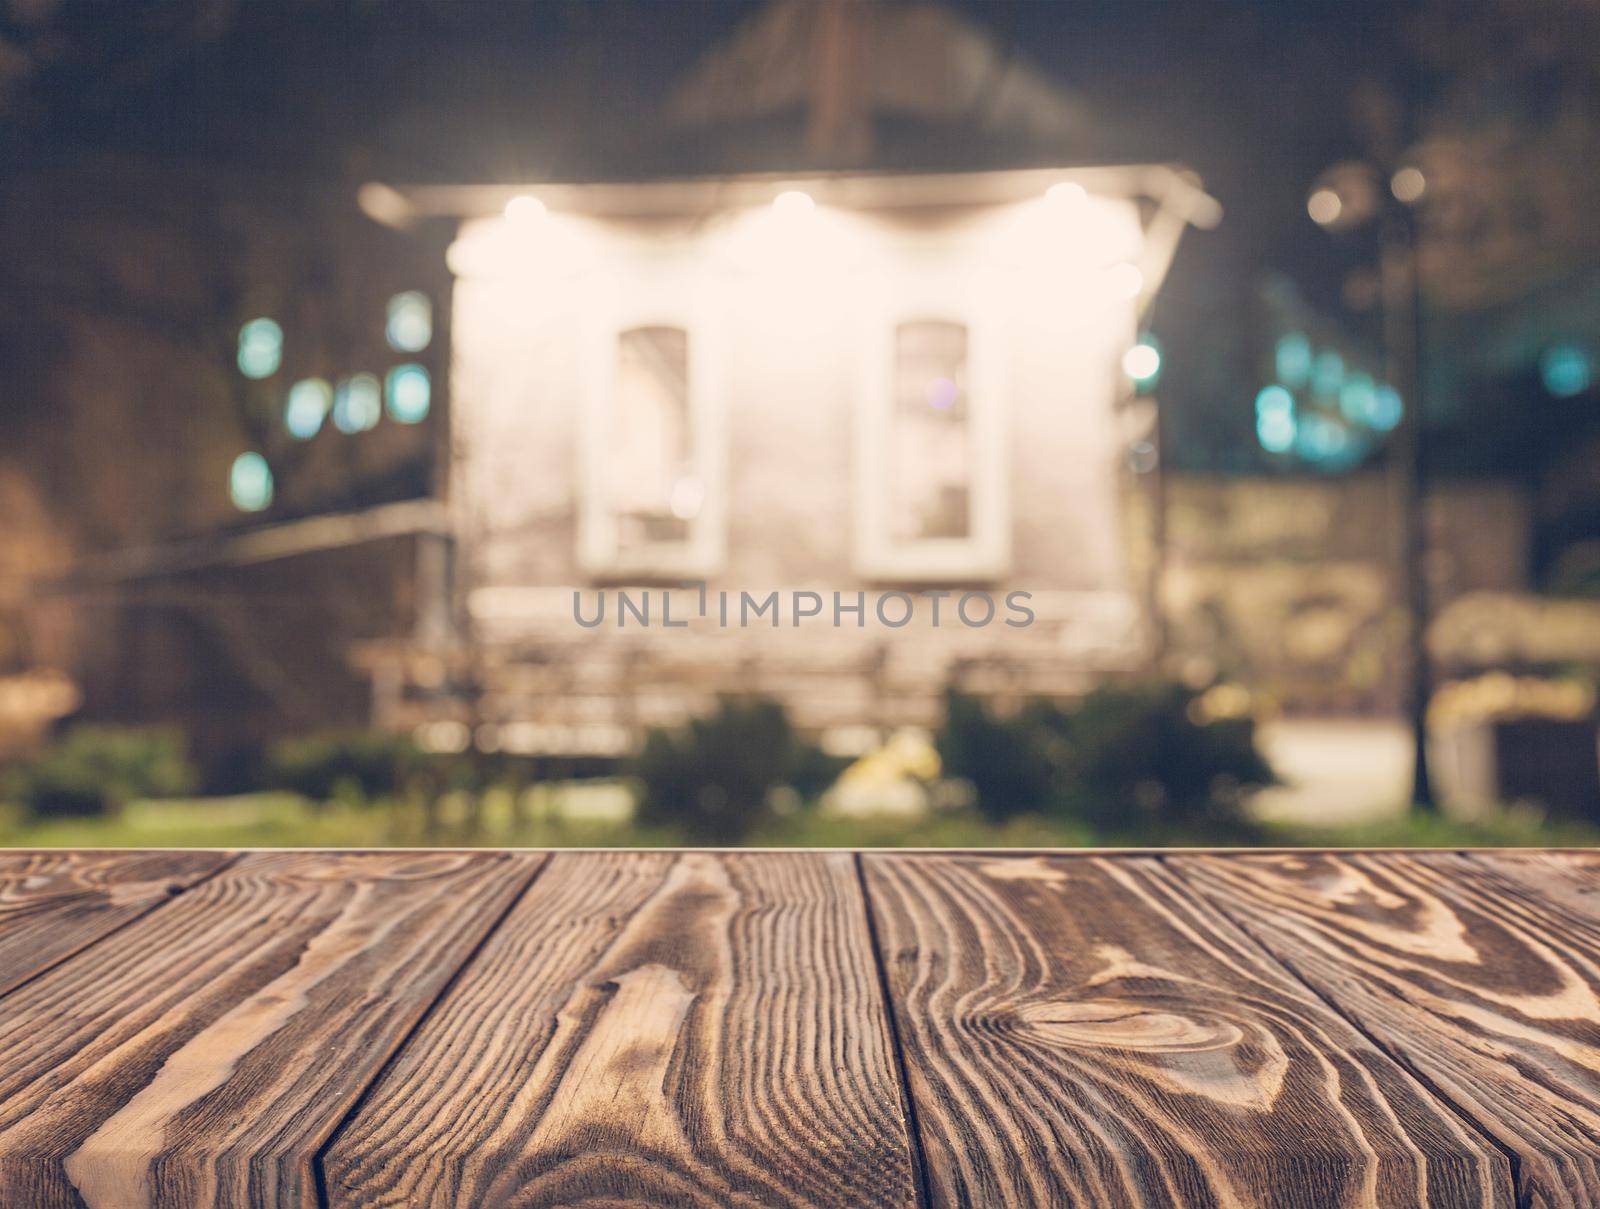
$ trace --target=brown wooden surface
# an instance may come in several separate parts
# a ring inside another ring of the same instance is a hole
[[[21,1206],[294,1205],[314,1203],[313,1155],[346,1109],[527,880],[536,861],[524,857],[400,854],[254,855],[0,999],[0,1204]]]
[[[1176,857],[1172,863],[1200,889],[1235,915],[1264,945],[1515,1157],[1520,1196],[1525,1204],[1579,1206],[1600,1203],[1600,921],[1567,906],[1572,884],[1554,876],[1508,877],[1499,858],[1444,854]]]
[[[553,1204],[830,1205],[1600,1205],[1600,857],[1582,853],[981,854],[977,853],[386,853],[0,853],[0,1206],[527,1206]]]
[[[0,996],[225,866],[227,854],[203,852],[0,852]]]
[[[331,1204],[545,1205],[642,1200],[683,1205],[913,1204],[914,1185],[900,1092],[856,869],[848,854],[559,854],[442,1003],[331,1149],[326,1165]]]
[[[1447,1204],[1478,1204],[1508,1197],[1510,1179],[1504,1158],[1201,900],[1196,900],[1153,860],[868,857],[866,861],[935,1198],[940,1203],[1124,1205],[1417,1205],[1428,1195]]]

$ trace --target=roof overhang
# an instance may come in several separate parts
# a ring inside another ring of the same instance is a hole
[[[373,181],[360,187],[357,200],[369,218],[400,229],[427,218],[475,218],[501,213],[512,198],[531,194],[551,210],[617,218],[644,218],[714,212],[766,204],[783,190],[804,190],[819,204],[864,209],[997,205],[1034,198],[1057,183],[1076,182],[1093,194],[1149,199],[1188,225],[1209,229],[1222,220],[1222,205],[1205,192],[1196,174],[1173,165],[1123,165],[926,173],[875,174],[855,172],[801,175],[765,174],[631,182],[484,184],[393,186]]]

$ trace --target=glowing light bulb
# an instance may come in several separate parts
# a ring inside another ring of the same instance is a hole
[[[772,203],[774,210],[781,214],[794,215],[808,213],[814,209],[815,203],[809,194],[798,190],[787,190],[779,194]]]
[[[507,219],[519,223],[536,220],[547,213],[547,208],[541,200],[530,195],[518,195],[507,201],[504,212]]]
[[[1162,365],[1160,350],[1147,338],[1130,347],[1124,354],[1122,360],[1122,368],[1127,377],[1140,386],[1151,384],[1158,378]]]
[[[1059,205],[1074,205],[1087,201],[1088,193],[1084,186],[1074,181],[1063,181],[1052,185],[1046,190],[1046,199],[1052,203]]]

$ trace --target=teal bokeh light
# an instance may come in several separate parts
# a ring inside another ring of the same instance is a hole
[[[1546,390],[1556,397],[1567,398],[1581,394],[1590,389],[1594,374],[1594,359],[1590,351],[1578,345],[1564,344],[1549,348],[1540,358],[1539,367],[1541,380]]]
[[[431,400],[431,384],[428,372],[422,365],[408,364],[392,368],[386,376],[385,392],[388,414],[398,422],[406,424],[418,423],[428,416]]]
[[[264,457],[258,452],[250,451],[238,455],[232,464],[229,477],[229,489],[232,502],[242,511],[253,512],[262,511],[271,504],[274,490],[273,475]]]

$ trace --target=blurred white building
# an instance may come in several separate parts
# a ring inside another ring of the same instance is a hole
[[[640,727],[702,711],[719,691],[761,691],[783,698],[800,724],[844,736],[933,718],[947,682],[999,693],[1067,692],[1140,661],[1145,635],[1118,502],[1128,451],[1150,409],[1135,405],[1123,362],[1188,224],[1213,225],[1220,211],[1191,175],[1168,166],[985,166],[978,170],[884,171],[875,122],[909,114],[944,160],[990,160],[1011,141],[1038,147],[1072,120],[1072,103],[951,15],[930,6],[777,5],[705,64],[675,102],[688,123],[795,109],[805,121],[804,169],[647,180],[370,189],[363,200],[389,222],[459,219],[452,247],[449,503],[455,552],[451,612],[409,646],[374,651],[380,723],[421,727],[436,740],[543,753],[620,751]],[[708,596],[780,593],[778,624],[718,625],[715,607],[683,629],[661,624],[660,592],[673,587],[682,619],[704,583]],[[967,624],[954,611],[969,590],[997,601],[1024,591],[1031,625]],[[884,592],[907,592],[916,608],[906,626],[882,624],[873,603]],[[646,588],[657,598],[652,626],[618,618],[616,591],[641,599]],[[834,624],[833,599],[865,592],[866,614]],[[575,622],[574,593],[591,618],[605,589],[609,610],[597,628]],[[816,593],[822,612],[794,623],[795,593]],[[950,590],[938,628],[926,592]],[[976,125],[965,92],[989,98]]]

